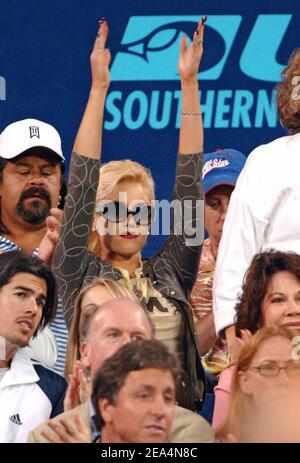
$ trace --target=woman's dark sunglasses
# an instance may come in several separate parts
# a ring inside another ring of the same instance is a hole
[[[120,202],[110,202],[99,207],[96,211],[99,215],[111,222],[118,223],[123,221],[127,219],[131,213],[137,225],[142,225],[147,226],[151,224],[152,219],[154,216],[154,208],[146,204],[139,204],[135,205],[132,209],[128,209],[124,203]]]

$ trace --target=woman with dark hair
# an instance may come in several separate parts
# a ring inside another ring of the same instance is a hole
[[[268,324],[284,325],[293,331],[296,335],[300,333],[300,255],[290,252],[284,252],[273,250],[255,255],[253,260],[245,276],[241,295],[236,306],[236,333],[239,337],[242,330],[248,330],[253,334],[262,326]],[[287,293],[293,288],[295,293]]]
[[[285,253],[280,251],[271,250],[256,255],[253,260],[245,276],[242,293],[236,306],[236,329],[240,348],[250,337],[262,327],[274,325],[287,328],[294,337],[300,334],[300,255],[290,252]],[[213,421],[213,426],[216,430],[224,423],[229,409],[229,395],[231,388],[232,380],[235,370],[235,364],[233,361],[230,367],[223,371],[219,378],[219,382],[215,390],[216,397]]]

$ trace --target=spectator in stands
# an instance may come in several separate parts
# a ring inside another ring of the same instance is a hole
[[[162,343],[156,340],[138,341],[129,344],[105,361],[95,378],[93,387],[92,400],[100,430],[101,430],[101,443],[164,443],[169,439],[172,427],[176,393],[175,388],[175,383],[178,372],[177,365],[175,358]]]
[[[114,280],[102,278],[95,278],[93,281],[82,289],[75,302],[75,307],[69,334],[66,365],[65,372],[65,377],[69,380],[70,384],[65,400],[64,409],[66,411],[73,408],[84,401],[84,397],[89,397],[91,392],[90,387],[90,375],[87,369],[83,369],[80,359],[80,344],[83,338],[82,329],[84,322],[90,315],[97,306],[101,305],[110,300],[115,299],[126,299],[138,302],[134,294]]]
[[[204,365],[209,372],[213,374],[218,374],[228,365],[228,355],[225,343],[219,337],[217,340],[213,316],[212,301],[212,288],[215,265],[218,249],[222,234],[223,226],[232,192],[234,189],[239,175],[246,161],[245,155],[240,152],[233,149],[226,149],[204,154],[203,164],[203,184],[205,196],[204,222],[208,237],[204,242],[203,245],[197,279],[192,291],[190,299],[192,309],[200,347],[201,353],[206,354],[203,359]]]
[[[175,380],[178,372],[174,356],[168,352],[167,348],[160,342],[156,340],[148,340],[146,341],[135,341],[124,346],[105,361],[95,377],[93,388],[92,401],[96,414],[96,423],[101,434],[100,443],[166,443],[171,433],[175,403]],[[64,426],[53,422],[51,432],[55,431],[64,441],[89,442],[87,434],[82,438],[75,427],[66,422]]]
[[[241,350],[237,362],[233,380],[231,395],[232,399],[228,418],[223,428],[219,430],[217,438],[222,441],[252,442],[259,437],[257,430],[257,425],[262,430],[261,412],[271,410],[274,404],[279,400],[284,410],[284,401],[289,398],[290,394],[300,389],[300,363],[299,358],[295,359],[293,354],[295,347],[291,330],[280,326],[271,326],[263,328],[250,338]],[[272,436],[271,430],[265,430],[266,435]]]
[[[37,257],[28,255],[21,251],[10,251],[0,255],[0,400],[0,442],[26,442],[27,436],[30,430],[50,417],[55,416],[63,411],[63,401],[67,385],[66,380],[56,373],[31,360],[22,349],[27,345],[31,337],[36,335],[39,329],[50,323],[56,311],[57,294],[54,276],[45,263]]]
[[[255,255],[253,260],[245,276],[242,291],[236,309],[236,329],[238,337],[242,330],[248,330],[253,334],[263,325],[269,325],[273,324],[286,326],[296,335],[300,334],[300,255],[292,252],[284,252],[273,250]]]
[[[284,251],[293,251],[300,254],[300,211],[298,207],[300,196],[300,184],[299,180],[300,162],[299,150],[300,144],[300,102],[295,77],[300,75],[300,49],[298,48],[291,56],[287,66],[283,71],[281,83],[277,86],[277,107],[281,123],[292,135],[282,137],[255,149],[249,156],[231,199],[225,222],[219,249],[214,280],[214,302],[213,306],[217,333],[225,332],[232,359],[236,357],[235,353],[239,346],[235,333],[234,320],[235,308],[242,285],[244,275],[254,255],[272,248]]]
[[[141,253],[150,229],[153,210],[151,206],[154,195],[153,179],[144,167],[132,161],[115,161],[107,164],[100,170],[100,183],[98,191],[103,113],[110,77],[108,68],[110,56],[105,47],[108,30],[107,22],[102,20],[91,57],[92,75],[92,85],[85,113],[77,135],[71,160],[69,188],[59,242],[54,255],[53,267],[58,280],[60,294],[63,300],[66,321],[70,325],[76,294],[95,276],[103,276],[119,281],[137,295],[150,314],[157,328],[157,338],[165,342],[173,353],[178,353],[183,369],[177,389],[177,399],[180,404],[191,409],[200,408],[205,394],[205,377],[188,298],[197,274],[203,233],[202,216],[197,222],[196,217],[199,213],[198,206],[202,199],[201,185],[203,134],[197,79],[199,65],[202,55],[204,19],[195,32],[189,48],[186,37],[182,38],[180,52],[179,63],[182,91],[182,119],[177,167],[177,182],[175,188],[175,198],[182,203],[187,198],[190,213],[193,217],[188,225],[194,224],[193,232],[175,213],[175,228],[181,228],[181,233],[172,231],[169,240],[155,257],[142,264]],[[87,251],[93,226],[97,232],[98,245],[97,255]]]
[[[57,208],[63,206],[66,187],[63,175],[64,171],[64,158],[61,148],[61,142],[58,132],[50,125],[35,119],[26,119],[11,124],[4,129],[0,136],[0,252],[5,252],[10,250],[21,249],[29,254],[38,255],[49,264],[54,250],[53,246],[58,236],[58,229],[62,212]],[[60,305],[50,328],[46,327],[30,344],[31,348],[30,355],[34,358],[50,367],[55,365],[58,350],[59,359],[55,369],[63,374],[64,359],[67,340],[67,333]]]
[[[255,255],[253,260],[245,276],[242,293],[239,302],[236,307],[236,328],[240,347],[254,333],[263,326],[277,325],[287,327],[295,337],[300,334],[300,255],[293,253],[286,253],[279,251],[272,250]],[[216,398],[213,422],[214,429],[218,429],[224,422],[227,416],[230,403],[229,395],[235,367],[233,362],[232,366],[223,371],[220,376],[218,385],[215,389]]]
[[[89,379],[93,380],[97,372],[106,360],[125,344],[138,339],[152,339],[154,335],[154,327],[146,311],[135,302],[127,300],[113,300],[93,309],[90,316],[83,320],[81,328],[81,335],[82,339],[80,347],[81,361],[83,368],[90,372]],[[64,441],[57,432],[57,426],[76,426],[77,415],[81,416],[84,428],[88,427],[90,442],[98,438],[98,433],[95,427],[95,412],[90,400],[73,408],[76,404],[80,404],[80,390],[75,384],[70,383],[69,400],[68,406],[69,410],[60,416],[36,428],[29,436],[29,442],[75,442],[71,440]],[[174,425],[170,441],[174,443],[178,442],[213,442],[214,437],[210,426],[203,418],[189,410],[179,407],[175,407]]]

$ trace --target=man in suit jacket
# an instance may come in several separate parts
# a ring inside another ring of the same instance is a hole
[[[208,422],[200,416],[189,410],[175,405],[173,425],[170,437],[168,441],[170,443],[214,443],[214,434],[212,429]],[[88,430],[90,437],[90,442],[92,442],[92,433],[91,420],[89,412],[89,402],[86,402],[66,412],[50,421],[59,421],[59,418],[63,416],[74,425],[75,421],[75,417],[79,415],[82,423]],[[39,426],[29,433],[28,442],[31,443],[50,443],[50,440],[44,437],[42,433],[44,430],[49,429],[47,422]]]
[[[141,306],[129,300],[112,300],[97,307],[91,315],[83,322],[82,329],[84,336],[81,346],[81,361],[84,368],[90,369],[92,379],[105,360],[116,352],[123,345],[136,339],[154,339],[154,329],[151,321]],[[214,442],[214,436],[211,426],[201,417],[192,411],[176,406],[174,416],[173,426],[169,442],[175,443],[202,442]],[[82,422],[90,434],[90,443],[98,437],[94,420],[95,411],[90,400],[79,405],[55,418],[55,422],[60,421],[62,417],[75,424],[76,417],[79,413]],[[29,433],[28,442],[34,443],[65,442],[53,433],[49,439],[52,430],[47,421]],[[48,437],[42,436],[46,430]]]

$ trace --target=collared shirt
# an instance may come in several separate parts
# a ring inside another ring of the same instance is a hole
[[[51,336],[45,334],[45,339],[48,344],[44,350],[48,351],[52,352],[50,360],[49,358],[49,352],[47,352],[48,358],[43,360],[40,356],[36,359],[39,361],[54,369],[58,373],[63,375],[65,366],[68,337],[68,333],[62,310],[62,303],[59,298],[57,306],[57,311],[54,319],[49,326],[51,331],[55,337],[56,346],[52,346],[55,341],[51,342]],[[10,240],[0,235],[0,253],[2,253],[14,250],[21,250],[20,247]],[[33,346],[30,356],[35,359],[35,350]],[[38,249],[37,247],[33,253],[34,256],[38,256]],[[41,346],[37,347],[40,355]],[[57,357],[54,360],[53,356],[57,353]]]
[[[92,441],[90,442],[95,443],[96,443],[100,437],[101,435],[100,431],[97,429],[96,420],[96,414],[95,410],[91,401],[91,399],[89,399],[88,402],[88,407],[90,422],[91,431]]]

